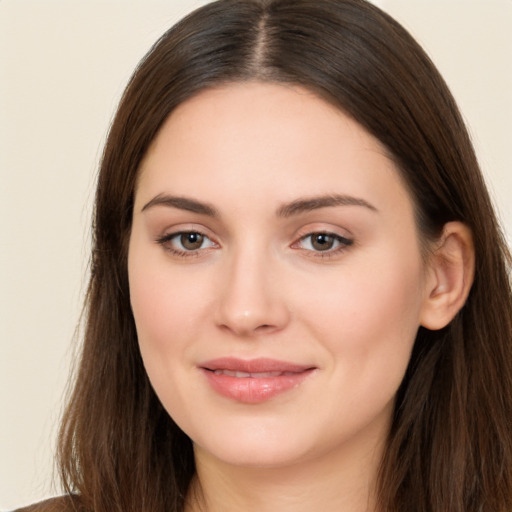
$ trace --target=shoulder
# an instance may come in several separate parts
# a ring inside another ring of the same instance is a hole
[[[60,496],[62,497],[53,498],[25,507],[16,510],[13,512],[83,512],[83,508],[79,506],[78,500],[71,496]]]

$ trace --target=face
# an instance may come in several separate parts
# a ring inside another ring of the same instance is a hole
[[[177,108],[166,121],[142,163],[135,201],[128,264],[131,300],[143,360],[152,385],[167,411],[201,451],[230,464],[276,467],[319,458],[371,452],[387,435],[395,395],[407,366],[425,299],[425,274],[411,198],[381,144],[349,117],[302,88],[272,84],[244,83],[202,92]]]

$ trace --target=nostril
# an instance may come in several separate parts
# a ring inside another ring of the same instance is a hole
[[[267,331],[275,329],[275,326],[269,325],[270,324],[265,324],[257,327],[256,326],[255,332],[267,332]]]

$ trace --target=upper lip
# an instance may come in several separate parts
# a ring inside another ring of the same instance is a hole
[[[259,358],[247,360],[231,357],[223,357],[207,361],[199,365],[201,368],[212,371],[219,370],[237,371],[251,373],[276,372],[281,372],[300,373],[314,368],[314,366],[300,364],[268,358]]]

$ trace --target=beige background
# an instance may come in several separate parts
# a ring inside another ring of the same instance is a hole
[[[87,272],[90,206],[98,157],[113,110],[132,69],[156,38],[179,17],[204,1],[181,0],[145,1],[0,0],[0,510],[10,509],[57,493],[50,485],[55,428],[59,416]],[[512,0],[383,0],[375,2],[402,21],[425,46],[452,88],[470,126],[481,161],[508,234],[512,241],[512,131],[511,127],[512,111]]]

